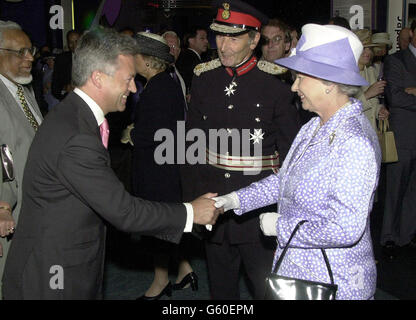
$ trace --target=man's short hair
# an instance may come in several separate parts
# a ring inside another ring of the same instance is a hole
[[[284,22],[276,18],[272,18],[274,19],[270,19],[267,25],[263,25],[262,28],[262,32],[264,28],[268,26],[271,27],[276,27],[280,29],[284,34],[285,35],[284,42],[287,43],[291,42],[292,38],[291,40],[290,30],[291,31],[288,25]]]
[[[22,28],[16,23],[12,21],[1,21],[0,19],[0,45],[2,48],[3,44],[3,32],[7,30],[22,30]]]
[[[416,25],[416,19],[414,19],[411,24],[410,28],[413,33],[415,33]],[[415,34],[412,36],[416,36]]]
[[[73,29],[71,30],[69,30],[66,35],[67,42],[69,42],[69,38],[71,34],[76,34],[80,35],[80,34],[77,30]]]
[[[181,41],[179,37],[176,33],[176,32],[169,30],[165,32],[161,35],[164,39],[167,36],[173,36],[177,38],[179,45],[179,46],[181,45]]]
[[[188,48],[189,46],[189,39],[194,38],[197,36],[198,31],[204,31],[208,33],[206,28],[205,28],[201,26],[194,26],[185,34],[184,38],[184,42],[185,48]]]
[[[98,70],[109,75],[113,75],[117,67],[119,55],[134,55],[138,53],[136,41],[131,37],[126,35],[120,34],[114,30],[103,28],[98,28],[85,33],[81,38],[75,51],[72,72],[72,79],[75,86],[79,87],[85,84],[93,72]]]

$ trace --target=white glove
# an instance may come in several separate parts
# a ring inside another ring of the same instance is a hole
[[[260,221],[260,227],[265,236],[277,236],[277,231],[276,229],[277,219],[282,215],[275,212],[266,212],[268,213],[263,213],[259,215]]]
[[[223,207],[225,212],[232,209],[236,209],[240,208],[240,202],[236,192],[231,192],[229,194],[217,197],[211,198],[216,201],[214,205],[215,205],[216,208],[219,208]]]

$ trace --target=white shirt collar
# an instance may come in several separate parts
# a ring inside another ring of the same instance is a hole
[[[200,54],[193,49],[188,47],[188,49],[192,51],[198,56],[199,60],[202,60]]]
[[[79,97],[85,101],[85,102],[89,107],[93,113],[96,119],[98,126],[100,126],[104,121],[105,117],[104,113],[97,103],[95,101],[79,88],[75,88],[74,91]]]
[[[409,45],[409,49],[413,54],[416,58],[416,49],[410,42]]]
[[[12,94],[15,98],[17,95],[17,85],[5,77],[1,74],[0,73],[0,78],[8,89]]]

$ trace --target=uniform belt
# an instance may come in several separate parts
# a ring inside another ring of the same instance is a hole
[[[226,170],[231,171],[259,171],[272,170],[273,172],[277,172],[279,165],[279,155],[277,151],[272,155],[257,157],[249,157],[251,156],[243,157],[233,156],[218,154],[206,148],[206,155],[207,163],[215,167]]]

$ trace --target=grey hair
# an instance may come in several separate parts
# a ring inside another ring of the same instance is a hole
[[[251,45],[254,41],[257,34],[258,33],[260,32],[253,30],[251,30],[248,32],[249,40],[248,44]]]
[[[173,36],[177,38],[179,46],[180,48],[181,42],[181,41],[177,34],[173,31],[167,31],[163,33],[162,36],[164,39],[167,36]]]
[[[134,56],[137,52],[137,45],[135,40],[131,37],[126,35],[120,34],[114,30],[103,28],[97,28],[86,33],[82,36],[75,51],[72,72],[72,80],[74,85],[78,87],[85,85],[86,82],[94,71],[100,71],[108,75],[112,76],[115,72],[118,65],[118,55],[130,55]]]
[[[7,30],[22,30],[22,28],[16,23],[12,21],[1,21],[0,19],[0,45],[3,46],[3,32]]]
[[[320,80],[326,85],[336,85],[338,88],[339,92],[348,96],[348,97],[352,97],[356,95],[360,90],[361,87],[360,86],[356,86],[338,83],[326,80]]]
[[[253,40],[255,39],[256,35],[258,32],[259,31],[252,30],[251,29],[248,33],[250,40],[254,41]]]
[[[146,54],[141,54],[143,58],[149,65],[149,67],[158,71],[164,71],[167,69],[168,65],[165,61],[157,57],[153,56],[145,55]]]

